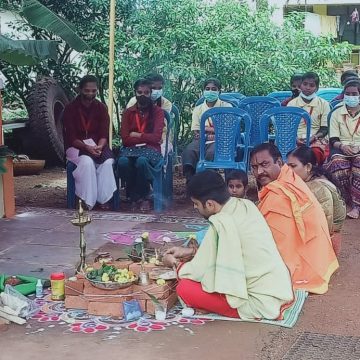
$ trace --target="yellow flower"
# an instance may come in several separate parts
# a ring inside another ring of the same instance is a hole
[[[86,270],[86,272],[89,272],[94,270],[94,268],[92,267],[87,267]]]
[[[156,282],[157,285],[162,286],[166,284],[166,281],[163,279],[158,279]]]
[[[149,236],[149,232],[144,232],[141,237],[147,239]]]
[[[105,272],[102,276],[102,282],[109,282],[110,280],[109,275],[106,273]]]
[[[154,257],[152,257],[149,261],[150,264],[156,264],[157,259]]]

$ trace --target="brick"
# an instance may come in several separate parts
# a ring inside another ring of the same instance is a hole
[[[107,302],[120,303],[124,301],[131,300],[132,298],[131,294],[133,293],[133,285],[123,289],[113,290],[109,290],[99,289],[95,287],[87,280],[85,280],[84,285],[84,294],[86,298],[90,301]],[[122,295],[121,298],[117,295]],[[130,295],[131,296],[124,296],[124,295]]]
[[[110,316],[117,317],[123,317],[123,309],[122,304],[118,303],[91,301],[89,304],[88,309],[88,313],[92,315]]]
[[[168,311],[175,305],[178,300],[178,296],[177,296],[176,292],[173,292],[165,299],[159,301],[167,310]],[[156,305],[150,300],[146,300],[146,311],[148,314],[155,315],[155,307]]]
[[[138,276],[141,270],[141,264],[139,263],[134,263],[129,266],[129,270],[133,272]],[[157,266],[154,264],[145,264],[144,266],[144,270],[147,272],[149,272],[154,268]]]
[[[86,310],[88,308],[89,302],[82,296],[73,296],[69,295],[65,297],[65,307],[69,309],[82,309]]]
[[[144,312],[146,312],[146,300],[136,300],[139,302],[141,310]]]
[[[149,300],[151,299],[148,295],[144,293],[144,291],[154,296],[158,299],[166,299],[170,294],[170,293],[175,291],[175,281],[167,281],[165,285],[161,286],[157,285],[155,282],[148,285],[147,286],[133,285],[133,292],[135,293],[134,298],[136,299],[145,300]]]
[[[77,296],[83,294],[84,290],[84,278],[78,278],[74,281],[70,280],[65,280],[65,296],[71,295],[72,296]]]

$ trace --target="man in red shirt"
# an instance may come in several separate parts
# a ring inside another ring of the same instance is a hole
[[[123,146],[118,163],[119,174],[126,183],[126,187],[127,195],[134,205],[139,205],[140,210],[148,210],[150,207],[149,195],[150,191],[150,185],[153,179],[153,174],[151,170],[161,159],[161,146],[162,134],[164,126],[164,111],[152,101],[151,97],[152,87],[152,83],[148,80],[144,79],[140,79],[135,82],[134,87],[136,98],[136,104],[126,109],[122,116],[121,129],[121,137]]]
[[[64,129],[64,140],[67,159],[78,166],[73,173],[75,181],[75,192],[77,196],[85,202],[91,210],[97,202],[100,204],[105,204],[111,199],[116,188],[116,184],[113,171],[113,164],[114,160],[108,145],[109,123],[109,117],[106,106],[96,99],[98,84],[96,77],[90,75],[86,75],[81,79],[79,84],[80,94],[69,104],[65,108],[63,117]]]

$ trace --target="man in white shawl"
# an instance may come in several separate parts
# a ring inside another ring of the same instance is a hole
[[[292,304],[294,298],[290,274],[277,249],[271,232],[264,218],[255,205],[249,200],[230,197],[225,183],[221,175],[211,170],[208,170],[195,175],[188,184],[188,194],[199,213],[209,220],[210,226],[199,248],[174,247],[168,250],[163,259],[165,265],[172,267],[176,265],[179,281],[177,291],[178,295],[188,307],[197,309],[230,317],[246,319],[281,319],[284,310]]]

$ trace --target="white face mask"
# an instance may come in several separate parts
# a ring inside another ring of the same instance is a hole
[[[157,90],[153,89],[151,93],[151,99],[154,101],[158,100],[163,94],[163,90],[161,89]]]
[[[306,95],[302,92],[301,91],[300,96],[304,99],[310,101],[314,99],[317,96],[315,92],[314,93],[310,95]]]
[[[344,95],[344,101],[345,105],[351,108],[353,108],[359,105],[359,96],[354,96]]]

